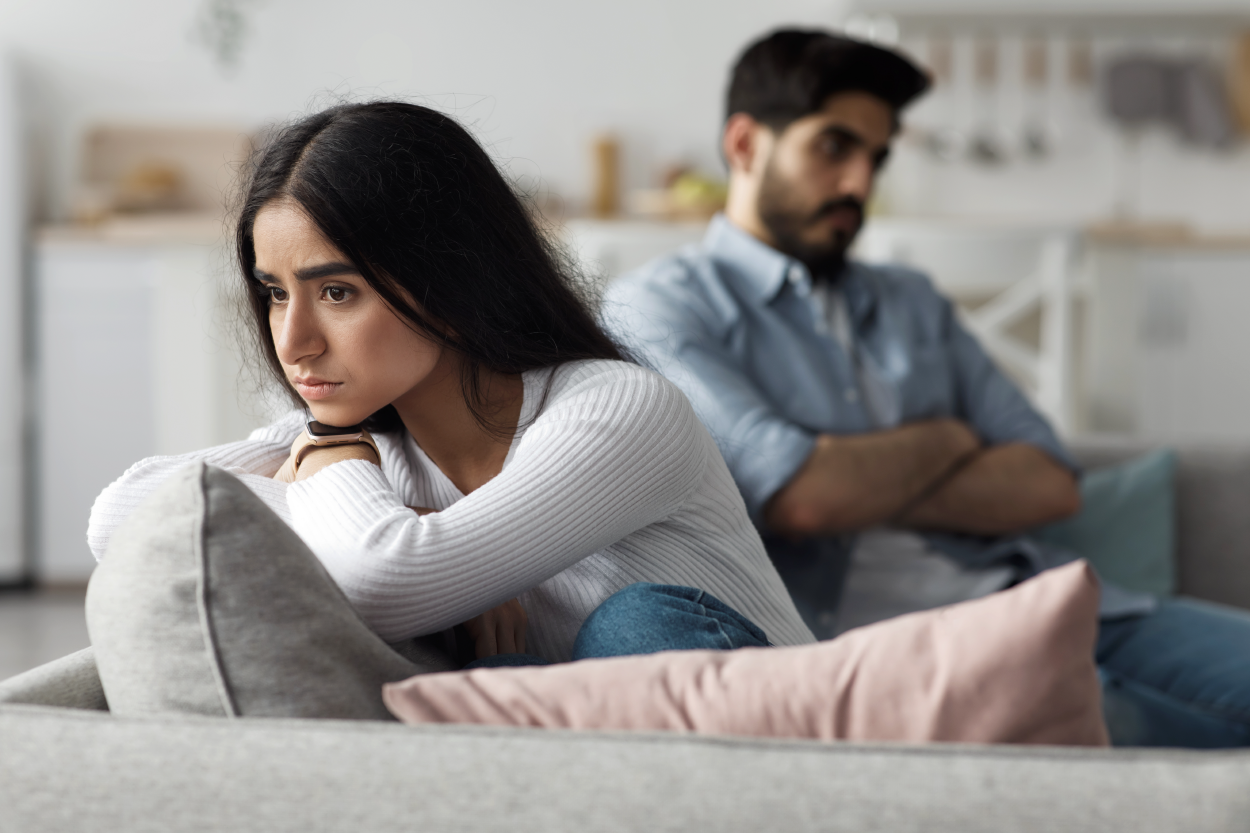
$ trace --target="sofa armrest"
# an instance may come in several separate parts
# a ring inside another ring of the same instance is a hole
[[[1174,446],[1177,454],[1176,485],[1177,585],[1179,594],[1234,606],[1250,609],[1250,446]],[[1112,437],[1082,439],[1069,444],[1081,465],[1090,468],[1114,464],[1163,445]]]
[[[97,671],[93,648],[89,647],[0,682],[0,703],[25,704],[108,711],[108,704]]]

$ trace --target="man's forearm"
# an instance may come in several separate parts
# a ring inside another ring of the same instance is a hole
[[[775,533],[798,537],[833,534],[860,529],[890,520],[921,496],[948,471],[980,446],[977,438],[967,426],[956,420],[945,419],[914,423],[887,431],[851,436],[820,435],[812,454],[792,479],[770,501],[765,510],[765,523]]]
[[[922,499],[899,520],[903,525],[915,528],[989,535],[1016,533],[1069,516],[1080,509],[1080,493],[1073,474],[1037,447],[1020,442],[986,449],[978,453],[931,494]]]

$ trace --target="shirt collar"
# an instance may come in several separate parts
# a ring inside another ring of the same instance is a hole
[[[761,303],[771,303],[781,292],[788,282],[794,285],[796,291],[804,295],[811,294],[812,279],[806,266],[797,260],[770,247],[736,226],[723,214],[716,214],[711,221],[703,243],[710,256],[723,264],[739,286]],[[869,319],[875,307],[875,294],[872,290],[867,266],[849,261],[838,282],[846,297],[848,312],[857,327]]]
[[[703,244],[713,259],[719,261],[727,268],[741,288],[747,290],[754,299],[762,303],[768,303],[775,299],[788,280],[798,284],[805,282],[810,290],[810,275],[803,264],[763,243],[732,223],[722,214],[716,214],[711,221]]]

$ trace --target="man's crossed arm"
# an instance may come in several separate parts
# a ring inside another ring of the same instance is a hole
[[[915,528],[992,535],[1018,532],[1074,514],[1080,507],[1079,491],[1073,474],[1039,448],[1022,442],[983,447],[975,434],[961,420],[941,419],[914,423],[891,430],[855,436],[820,435],[810,456],[794,477],[773,496],[765,508],[765,523],[775,533],[800,538],[859,530],[885,523]]]

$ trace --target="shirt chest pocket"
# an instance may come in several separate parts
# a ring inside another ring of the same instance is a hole
[[[907,352],[906,363],[896,381],[902,422],[957,416],[954,373],[948,356],[940,342],[918,341],[910,346]]]

